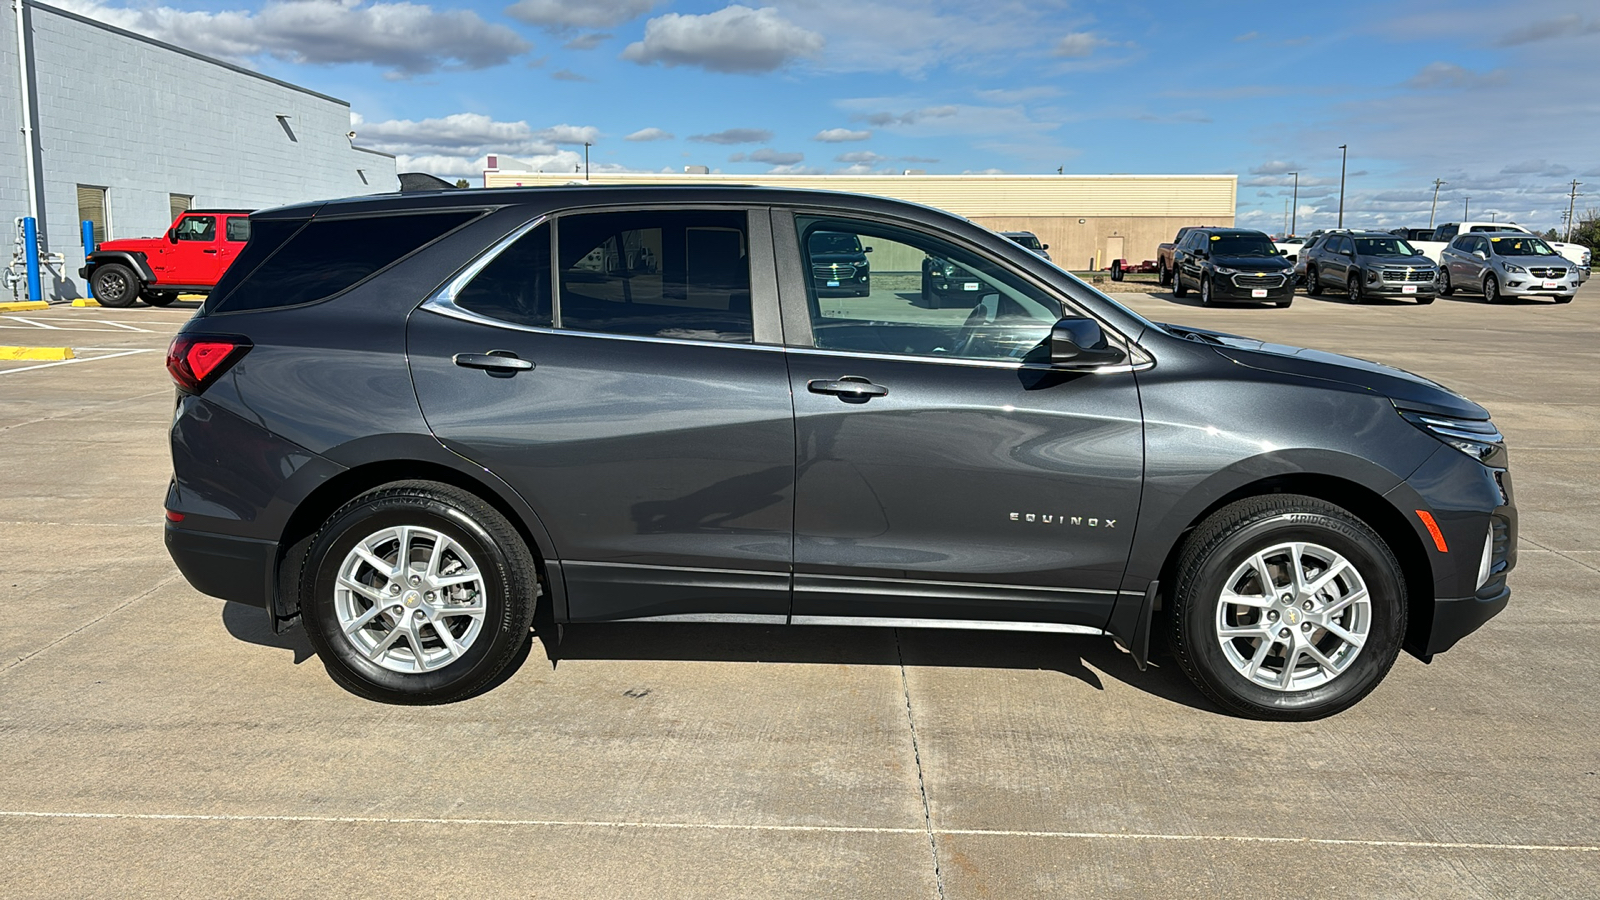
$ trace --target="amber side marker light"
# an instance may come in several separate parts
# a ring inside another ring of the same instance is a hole
[[[1419,509],[1415,511],[1419,519],[1427,529],[1432,538],[1437,549],[1442,553],[1447,553],[1448,549],[1445,539],[1433,516],[1427,511]]]

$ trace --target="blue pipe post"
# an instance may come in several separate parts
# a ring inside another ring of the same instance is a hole
[[[42,299],[38,250],[37,223],[35,217],[25,217],[23,221],[24,233],[24,252],[29,300],[37,301]]]
[[[85,259],[96,250],[94,235],[94,222],[85,219],[81,224],[81,233]],[[85,298],[93,299],[92,284],[86,281],[84,287]]]

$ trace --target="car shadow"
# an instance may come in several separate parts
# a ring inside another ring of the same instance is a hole
[[[1054,671],[1103,692],[1102,675],[1170,702],[1211,712],[1217,712],[1165,654],[1157,654],[1145,671],[1139,672],[1131,657],[1106,638],[1046,633],[910,628],[674,623],[597,623],[564,626],[558,640],[541,640],[546,661],[555,669],[562,660],[650,660],[833,665],[910,666]],[[502,676],[510,678],[515,662]]]
[[[1240,309],[1253,308],[1267,310],[1274,310],[1279,309],[1274,304],[1257,302],[1215,300],[1208,306],[1202,303],[1197,293],[1192,288],[1187,296],[1180,298],[1174,295],[1168,289],[1150,293],[1151,297],[1176,305],[1199,309],[1209,308],[1214,309]]]
[[[227,601],[223,606],[222,621],[225,628],[232,637],[243,642],[293,652],[293,664],[299,665],[314,657],[315,653],[303,629],[298,626],[283,634],[275,634],[272,630],[266,614],[259,608]]]

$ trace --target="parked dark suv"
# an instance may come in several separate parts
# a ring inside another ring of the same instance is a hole
[[[1428,660],[1503,609],[1517,541],[1505,444],[1483,408],[1417,375],[1355,359],[1145,320],[1013,242],[957,217],[886,199],[806,191],[698,186],[506,189],[362,198],[258,212],[242,257],[172,343],[167,364],[180,389],[170,437],[175,473],[166,502],[166,543],[185,576],[203,593],[263,608],[280,631],[301,620],[332,677],[363,696],[394,702],[448,702],[487,689],[522,648],[536,616],[553,652],[563,623],[672,621],[993,629],[1112,636],[1144,667],[1152,630],[1164,632],[1178,663],[1222,708],[1252,717],[1305,720],[1341,711],[1375,688],[1403,647]],[[812,276],[817,234],[854,235],[894,277],[864,298],[824,298]],[[965,308],[927,309],[917,301],[918,258],[949,260],[982,281]]]
[[[1282,255],[1264,232],[1227,228],[1192,229],[1174,249],[1172,292],[1174,297],[1184,297],[1191,286],[1199,291],[1202,303],[1249,301],[1271,303],[1280,308],[1291,306],[1294,290],[1294,265]]]

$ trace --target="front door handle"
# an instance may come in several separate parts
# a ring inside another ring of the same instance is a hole
[[[509,351],[494,350],[487,353],[458,353],[452,358],[455,364],[462,367],[485,370],[492,374],[510,375],[520,371],[526,371],[535,369],[535,362],[521,359]]]
[[[836,380],[819,379],[808,381],[808,390],[813,393],[836,395],[846,402],[864,403],[875,397],[886,396],[889,392],[887,387],[877,385],[862,377],[856,376],[844,376]]]

